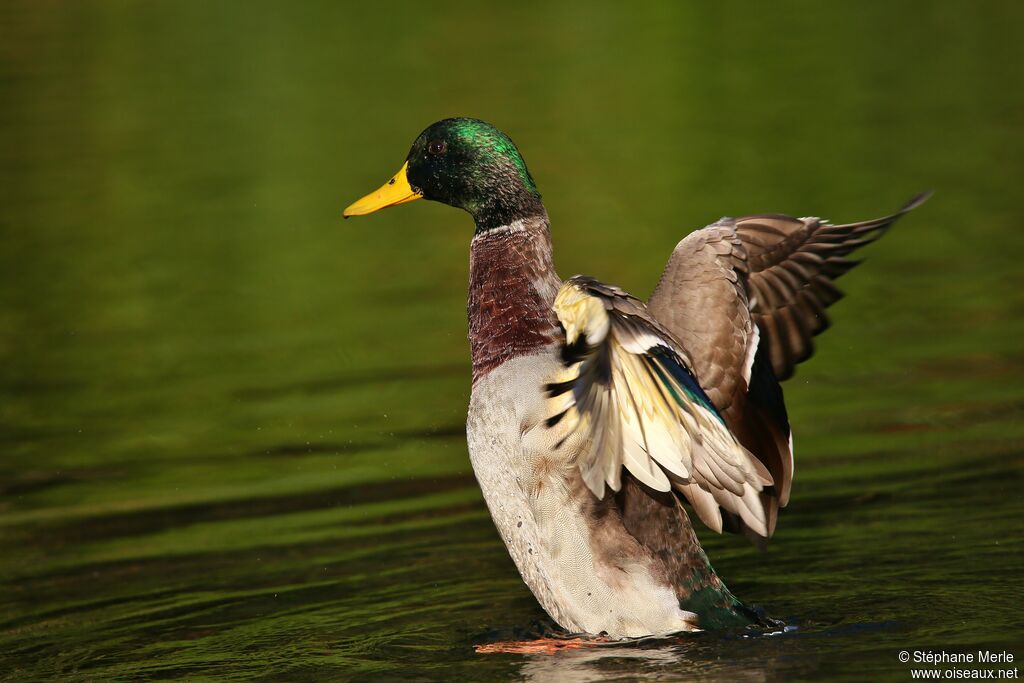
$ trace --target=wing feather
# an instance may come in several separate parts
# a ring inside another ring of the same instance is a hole
[[[734,221],[735,234],[747,252],[749,268],[747,288],[755,321],[766,333],[775,375],[781,382],[791,376],[796,365],[809,357],[813,347],[809,340],[829,326],[820,311],[840,300],[844,295],[833,282],[859,264],[860,260],[845,258],[852,252],[875,241],[887,232],[896,220],[925,201],[930,195],[925,193],[915,197],[896,213],[878,219],[843,225],[832,225],[818,218],[794,218],[778,215],[743,217]],[[781,291],[778,284],[785,278],[788,291]],[[822,305],[806,307],[809,299]],[[785,350],[775,351],[775,345],[785,346]],[[805,291],[813,297],[801,296]],[[793,312],[802,308],[800,315]],[[798,327],[797,320],[805,323]]]
[[[844,296],[834,282],[859,264],[852,252],[880,238],[898,218],[923,203],[929,195],[922,193],[891,216],[838,226],[816,218],[794,218],[779,214],[765,214],[736,219],[725,218],[680,240],[648,305],[649,314],[680,343],[696,377],[733,434],[769,473],[774,483],[759,494],[767,513],[769,534],[773,531],[778,509],[788,501],[793,471],[790,431],[779,382],[793,375],[796,365],[814,355],[814,339],[831,325],[826,309]],[[698,499],[707,507],[715,497],[691,482],[691,501]],[[699,514],[711,527],[715,515],[693,503]],[[746,525],[747,518],[735,513]]]
[[[740,445],[689,369],[688,359],[676,340],[648,314],[643,303],[617,289],[580,276],[568,280],[556,296],[554,309],[566,333],[563,357],[566,366],[546,387],[549,398],[550,426],[567,419],[569,431],[583,434],[582,449],[576,459],[584,482],[596,497],[605,497],[607,488],[619,491],[623,468],[649,489],[659,492],[677,491],[690,501],[698,515],[711,529],[722,531],[722,509],[743,519],[754,529],[767,536],[767,517],[759,493],[773,482],[766,469]]]

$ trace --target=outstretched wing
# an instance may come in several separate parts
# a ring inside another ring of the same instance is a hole
[[[808,359],[813,353],[812,337],[824,331],[831,324],[824,310],[844,296],[833,282],[861,262],[847,257],[855,250],[876,240],[886,233],[896,220],[925,201],[930,195],[925,193],[915,197],[896,213],[878,219],[843,225],[832,225],[818,218],[795,218],[779,215],[751,216],[735,220],[736,234],[746,250],[749,275],[747,286],[754,320],[766,338],[774,374],[780,382],[792,376],[796,364]]]
[[[721,220],[684,238],[673,251],[659,284],[648,302],[648,310],[661,325],[675,336],[692,359],[695,375],[737,439],[767,467],[775,483],[761,494],[768,518],[769,533],[774,529],[778,507],[787,505],[793,473],[792,440],[779,380],[791,377],[794,367],[813,353],[812,339],[830,324],[824,310],[843,296],[833,282],[859,262],[848,258],[851,252],[879,238],[901,216],[922,203],[930,195],[922,193],[893,215],[871,221],[835,226],[816,218],[792,218],[776,214]],[[732,524],[734,530],[742,530],[742,525]]]
[[[549,427],[569,420],[567,433],[583,433],[584,445],[576,460],[584,482],[597,498],[604,498],[606,485],[616,492],[621,488],[623,467],[640,482],[657,491],[679,490],[691,503],[701,520],[715,531],[722,531],[721,507],[764,536],[769,534],[759,492],[773,481],[765,468],[736,441],[723,419],[692,374],[687,357],[670,334],[649,315],[643,303],[620,290],[579,275],[563,284],[553,307],[567,335],[562,357],[567,367],[546,387],[550,403]]]

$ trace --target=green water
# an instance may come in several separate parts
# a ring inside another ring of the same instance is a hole
[[[1024,161],[1024,10],[1019,3],[832,3],[593,5],[525,2],[503,9],[480,3],[51,3],[23,0],[0,5],[0,678],[7,680],[561,680],[911,680],[899,650],[1006,649],[1023,658],[1024,279],[1021,275]],[[783,635],[753,638],[714,634],[552,655],[475,655],[473,644],[529,635],[543,617],[494,532],[469,467],[463,431],[470,382],[464,313],[470,218],[426,201],[342,224],[341,208],[390,177],[423,126],[450,114],[491,119],[517,141],[548,204],[561,274],[588,273],[646,296],[677,239],[723,214],[777,211],[849,221],[887,213],[921,188],[936,196],[865,253],[868,262],[841,281],[846,293],[816,354],[786,386],[798,453],[793,498],[767,554],[700,530],[715,566],[735,593],[795,627]]]

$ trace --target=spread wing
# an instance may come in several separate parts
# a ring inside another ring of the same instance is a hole
[[[821,219],[766,215],[724,219],[684,238],[676,247],[647,306],[652,316],[676,337],[692,359],[695,376],[738,440],[766,466],[775,483],[762,493],[770,533],[774,528],[778,508],[788,502],[793,472],[792,444],[787,416],[779,381],[792,376],[795,365],[813,354],[812,338],[828,327],[825,309],[843,296],[833,282],[860,262],[847,257],[855,250],[881,237],[896,220],[928,198],[922,193],[892,216],[848,225],[831,225]],[[726,525],[742,531],[742,524],[731,524]]]
[[[736,234],[746,250],[749,275],[747,286],[755,322],[766,337],[773,371],[777,379],[782,381],[792,376],[796,364],[808,359],[813,353],[812,337],[824,331],[831,324],[824,310],[842,298],[843,294],[833,282],[861,262],[848,257],[853,251],[876,240],[886,233],[896,220],[925,201],[930,193],[917,196],[894,214],[877,219],[843,225],[832,225],[818,218],[795,218],[779,215],[752,216],[735,220]]]
[[[553,307],[567,335],[562,355],[566,368],[546,387],[550,403],[549,427],[568,420],[567,434],[583,433],[584,445],[576,460],[584,482],[597,498],[604,498],[606,486],[617,492],[621,488],[623,467],[640,482],[657,491],[679,491],[689,500],[701,521],[720,533],[723,523],[720,507],[763,536],[769,534],[759,492],[773,481],[764,466],[737,442],[714,405],[694,378],[687,357],[672,336],[648,314],[643,303],[620,290],[578,275],[562,285]]]

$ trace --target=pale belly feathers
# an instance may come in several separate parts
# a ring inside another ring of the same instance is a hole
[[[553,448],[565,432],[543,424],[548,415],[541,387],[557,372],[559,362],[553,350],[511,359],[480,378],[473,387],[467,423],[468,446],[473,469],[498,531],[525,582],[550,616],[569,632],[605,633],[614,638],[635,637],[696,629],[697,616],[681,608],[660,563],[628,534],[617,514],[594,515],[596,501],[582,482],[572,458],[580,447],[579,437],[571,437],[557,449]]]

